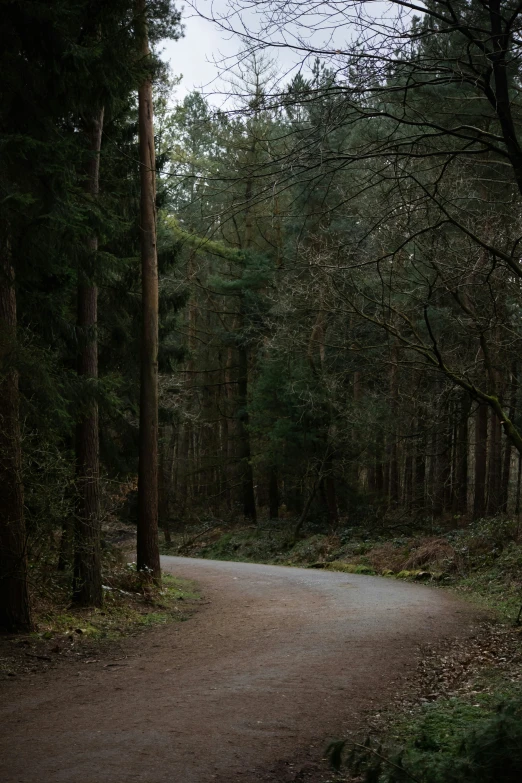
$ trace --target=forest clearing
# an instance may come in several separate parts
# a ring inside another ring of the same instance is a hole
[[[376,783],[513,783],[522,779],[522,364],[522,8],[517,0],[254,0],[189,0],[186,9],[169,0],[5,0],[0,30],[3,95],[0,107],[0,675],[3,717],[1,775],[17,783],[245,780]]]

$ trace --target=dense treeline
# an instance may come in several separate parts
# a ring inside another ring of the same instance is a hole
[[[135,417],[138,411],[139,367],[136,347],[139,341],[140,277],[135,258],[147,232],[139,210],[145,191],[141,183],[137,120],[142,114],[142,91],[152,77],[163,79],[160,63],[148,53],[147,42],[179,35],[179,15],[167,0],[145,3],[68,0],[61,2],[4,3],[1,36],[4,83],[0,120],[2,143],[1,189],[0,366],[0,625],[10,628],[31,626],[26,564],[40,552],[42,540],[62,531],[58,566],[73,575],[72,595],[79,604],[101,603],[100,529],[103,510],[100,504],[99,431],[104,472],[110,477],[137,470]]]
[[[168,2],[111,3],[65,0],[59,3],[11,3],[1,32],[5,83],[0,119],[2,135],[0,329],[0,462],[2,625],[30,625],[24,563],[45,549],[51,565],[72,576],[71,593],[79,602],[100,602],[99,532],[117,483],[140,477],[138,565],[159,575],[154,528],[157,514],[166,537],[193,519],[286,518],[296,534],[310,518],[330,527],[389,517],[422,521],[457,516],[464,520],[520,510],[522,432],[520,210],[522,163],[520,136],[520,13],[515,2],[429,1],[420,16],[365,19],[363,4],[324,4],[325,26],[358,30],[361,38],[343,50],[324,50],[300,75],[282,81],[260,45],[294,18],[294,3],[269,0],[263,36],[243,33],[250,50],[237,69],[225,109],[218,111],[198,92],[173,105],[169,77],[146,48],[142,22],[146,11],[151,42],[179,35],[179,18]],[[138,93],[152,77],[156,96],[155,163],[150,143],[138,148]],[[156,209],[159,264],[159,348],[154,341],[155,286],[141,289],[155,251]],[[144,177],[153,189],[157,177],[156,200],[143,212]],[[151,241],[143,257],[145,225]],[[159,366],[159,400],[153,376]],[[139,270],[140,239],[144,275]]]
[[[170,505],[164,519],[184,519],[195,510],[255,519],[257,511],[274,518],[282,511],[302,523],[309,513],[331,525],[387,516],[420,520],[449,517],[473,518],[520,510],[520,314],[519,45],[519,12],[512,2],[486,8],[467,2],[431,2],[424,17],[391,23],[362,17],[354,4],[324,4],[324,29],[358,24],[364,42],[348,51],[320,52],[329,62],[316,61],[309,78],[300,75],[283,89],[258,44],[276,38],[285,23],[301,50],[309,46],[296,25],[292,3],[267,2],[264,33],[247,35],[252,57],[241,66],[235,86],[237,113],[213,114],[200,95],[189,96],[174,115],[173,132],[177,145],[169,173],[179,178],[171,189],[171,209],[187,232],[222,243],[221,248],[185,242],[179,274],[189,283],[190,295],[182,324],[188,356],[179,380],[178,424],[164,437],[164,486]],[[220,25],[235,24],[222,14]]]

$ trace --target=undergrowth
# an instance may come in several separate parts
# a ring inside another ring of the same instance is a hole
[[[104,605],[99,608],[76,607],[70,603],[67,574],[58,577],[53,573],[53,584],[44,581],[35,601],[35,631],[25,635],[3,636],[0,640],[0,678],[12,677],[27,673],[32,673],[53,667],[61,660],[90,662],[103,651],[114,651],[116,643],[125,637],[137,634],[150,627],[188,619],[199,596],[192,582],[163,573],[160,586],[153,585],[137,571],[134,563],[126,563],[116,549],[105,555],[103,581]],[[38,573],[35,565],[33,574]]]
[[[522,538],[517,520],[496,517],[463,525],[459,519],[455,527],[422,529],[399,535],[394,531],[347,528],[328,533],[311,530],[295,543],[286,523],[270,523],[249,528],[196,530],[178,539],[170,550],[193,556],[317,568],[427,582],[448,588],[490,612],[491,622],[475,638],[433,653],[423,660],[421,679],[427,698],[381,715],[368,739],[334,743],[330,749],[332,760],[339,771],[339,780],[367,783],[511,783],[522,780],[522,713],[521,636],[512,628],[522,602]]]
[[[504,683],[504,693],[474,695],[471,699],[454,698],[437,702],[423,707],[413,718],[399,719],[384,739],[367,738],[360,742],[333,742],[329,749],[330,760],[337,771],[346,770],[349,776],[345,780],[366,783],[405,783],[410,780],[420,783],[514,783],[522,780],[522,691],[520,686],[508,686]]]
[[[168,574],[163,574],[160,588],[142,582],[136,572],[134,564],[129,564],[122,571],[121,579],[113,573],[110,580],[112,585],[104,585],[104,600],[102,608],[86,608],[55,605],[49,608],[40,608],[36,615],[37,627],[36,635],[48,638],[75,633],[88,636],[94,639],[116,639],[127,635],[131,632],[151,625],[167,623],[171,620],[184,619],[184,602],[197,599],[197,595],[189,582],[175,578]]]
[[[226,529],[218,527],[196,530],[176,539],[164,552],[216,559],[322,568],[352,573],[387,576],[416,581],[427,581],[450,587],[482,607],[497,612],[502,619],[511,621],[517,616],[522,600],[522,535],[517,521],[509,518],[496,518],[474,522],[454,529],[430,529],[429,535],[422,528],[408,535],[394,535],[394,531],[346,528],[329,533],[311,531],[295,543],[288,522],[272,522],[253,527]]]

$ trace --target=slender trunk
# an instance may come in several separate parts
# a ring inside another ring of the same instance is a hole
[[[426,446],[424,436],[421,441],[417,444],[417,449],[415,459],[415,470],[414,503],[414,508],[418,511],[424,509],[425,505],[426,473]]]
[[[17,315],[16,310],[16,296],[14,286],[14,271],[10,259],[8,242],[4,237],[0,250],[0,541],[0,628],[10,631],[29,630],[32,625],[27,580],[26,539],[21,462],[21,441],[19,415],[18,371],[10,365],[16,338]]]
[[[424,510],[426,503],[426,470],[427,442],[425,424],[425,410],[423,406],[419,406],[415,423],[416,430],[419,432],[415,442],[414,475],[413,480],[414,484],[413,491],[413,509],[416,511]]]
[[[506,439],[503,459],[502,476],[500,495],[500,500],[499,511],[506,514],[508,509],[509,495],[510,477],[511,469],[512,449],[510,441]]]
[[[251,458],[250,438],[248,428],[249,423],[248,404],[248,355],[245,347],[240,346],[238,352],[238,406],[239,410],[238,423],[239,456],[241,468],[241,477],[243,512],[246,518],[256,522],[256,509]]]
[[[518,516],[520,513],[520,489],[522,481],[522,454],[519,452],[517,455],[518,459],[517,472],[517,493],[515,499],[515,514]]]
[[[237,386],[238,394],[238,423],[237,428],[240,464],[243,513],[246,518],[256,522],[257,518],[254,488],[254,481],[251,457],[251,449],[249,427],[248,398],[249,373],[248,360],[248,350],[242,338],[238,350],[238,382]],[[253,178],[251,174],[247,178],[245,194],[245,229],[244,246],[247,250],[252,245],[252,234],[253,228],[252,221],[251,202],[253,195]],[[244,303],[243,296],[240,296],[240,308],[239,321],[240,331],[243,332],[244,326]],[[256,143],[256,137],[254,136],[249,154],[249,160],[253,163],[255,157]]]
[[[294,528],[293,535],[293,542],[296,543],[297,539],[302,527],[307,519],[311,506],[316,494],[318,486],[318,480],[314,481],[314,482],[305,504],[298,520]]]
[[[467,514],[468,478],[468,425],[471,408],[471,397],[465,392],[461,398],[460,417],[457,430],[456,458],[455,481],[456,485],[455,489],[456,509],[460,514]]]
[[[455,512],[457,505],[457,469],[459,438],[459,425],[461,413],[460,410],[460,403],[455,402],[452,406],[451,413],[451,428],[449,432],[449,443],[450,451],[448,484],[447,488],[446,509]]]
[[[382,429],[379,427],[376,439],[375,450],[375,485],[376,491],[380,496],[384,495],[384,470],[383,466],[384,450],[384,438]]]
[[[367,470],[367,481],[368,491],[371,496],[375,495],[377,489],[376,480],[376,470],[374,464],[369,464]]]
[[[383,496],[387,506],[389,504],[389,498],[390,476],[390,466],[389,461],[385,461],[382,467],[383,471]]]
[[[389,447],[390,462],[389,465],[389,498],[392,505],[397,505],[399,501],[400,489],[398,454],[397,431],[396,431],[398,411],[398,347],[394,345],[392,349],[390,380],[390,394],[392,418],[392,426],[391,441]]]
[[[169,500],[171,488],[171,455],[173,439],[168,427],[164,426],[160,443],[158,489],[158,521],[163,531],[166,545],[171,544],[170,521],[170,508]]]
[[[486,468],[487,466],[487,446],[488,424],[488,408],[486,404],[479,404],[477,408],[475,426],[475,460],[474,483],[474,493],[473,516],[476,519],[484,516],[485,512]]]
[[[57,568],[58,571],[67,571],[73,562],[74,558],[74,520],[69,516],[64,519],[62,524],[62,528]]]
[[[101,569],[101,530],[99,488],[99,433],[97,400],[91,397],[82,411],[76,425],[76,487],[78,497],[74,528],[74,562],[73,601],[79,605],[101,606],[103,601]],[[97,285],[93,282],[95,256],[98,249],[98,238],[92,235],[87,241],[86,251],[87,261],[79,276],[77,311],[78,356],[77,363],[77,376],[95,384],[98,375],[97,313],[98,297]],[[100,157],[104,111],[102,107],[89,121],[87,135],[89,146],[89,156],[85,188],[89,197],[94,200],[98,197]]]
[[[405,460],[403,492],[403,504],[406,508],[411,509],[413,502],[413,455],[407,454]]]
[[[501,442],[501,424],[497,415],[492,410],[490,418],[490,450],[488,480],[488,491],[487,514],[493,516],[500,512],[501,499],[500,497],[501,485],[501,471],[502,465]]]
[[[238,425],[236,414],[236,399],[237,393],[234,367],[237,361],[236,351],[230,346],[227,351],[227,357],[225,371],[225,407],[226,455],[225,464],[227,489],[226,494],[227,505],[230,512],[234,509],[238,495],[236,487],[239,483],[239,468],[237,460],[238,442],[238,437],[237,433]],[[237,317],[233,325],[234,331],[237,326]]]
[[[141,191],[140,229],[141,241],[142,297],[141,368],[139,453],[137,555],[137,569],[148,571],[153,579],[158,580],[161,576],[158,537],[158,282],[155,195],[156,197],[152,89],[151,77],[146,77],[138,89],[139,144]],[[137,0],[137,16],[139,21],[142,57],[145,63],[150,57],[145,10],[146,0]]]
[[[326,501],[329,524],[333,530],[337,528],[339,521],[339,515],[336,490],[334,477],[331,474],[325,477],[324,482],[325,497]]]
[[[444,456],[443,451],[444,449],[443,436],[440,430],[440,423],[436,422],[432,438],[432,463],[431,480],[432,510],[434,516],[441,516],[444,510]]]
[[[269,469],[269,515],[271,519],[277,519],[279,515],[279,492],[277,468],[272,464]]]
[[[502,472],[500,509],[503,513],[507,513],[508,507],[511,471],[512,445],[507,437],[505,441],[503,465]],[[509,410],[508,414],[511,421],[513,421],[516,411],[518,387],[517,372],[516,362],[512,368]]]

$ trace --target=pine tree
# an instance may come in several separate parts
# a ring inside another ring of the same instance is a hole
[[[158,279],[156,225],[156,171],[151,74],[146,74],[139,88],[138,96],[141,197],[140,229],[141,235],[142,295],[140,425],[138,499],[137,570],[147,570],[155,580],[159,579],[161,575],[158,539]],[[136,7],[137,17],[137,34],[140,40],[140,51],[144,64],[151,58],[148,40],[145,0],[138,0]]]

